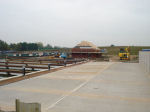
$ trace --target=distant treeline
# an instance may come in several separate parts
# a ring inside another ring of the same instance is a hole
[[[36,43],[29,43],[25,42],[15,43],[8,44],[8,43],[2,40],[0,40],[0,51],[14,50],[15,51],[33,51],[42,50],[57,49],[62,48],[58,46],[54,46],[54,47],[49,44],[45,45],[47,46],[42,45],[44,44],[40,42]]]

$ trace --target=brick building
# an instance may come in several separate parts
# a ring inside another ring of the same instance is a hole
[[[99,48],[97,46],[90,42],[86,41],[82,41],[82,42],[78,44],[73,48],[72,49],[72,57],[75,58],[91,58],[89,59],[100,58],[102,55],[102,53],[101,53]]]

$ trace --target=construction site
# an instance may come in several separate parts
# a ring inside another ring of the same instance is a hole
[[[30,55],[27,51],[25,56],[21,54],[21,52],[10,53],[8,53],[0,58],[0,112],[93,112],[91,111],[98,112],[150,112],[150,49],[143,49],[139,51],[137,57],[133,59],[130,52],[131,52],[130,47],[120,48],[120,50],[117,54],[116,58],[106,54],[110,53],[108,50],[99,48],[91,42],[83,41],[74,47],[67,52],[63,52],[52,53],[50,50],[45,56],[45,52],[41,52],[35,51],[39,56],[28,56]]]

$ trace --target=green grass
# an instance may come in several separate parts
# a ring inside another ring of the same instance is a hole
[[[120,48],[125,48],[129,46],[115,46],[111,47],[109,46],[107,47],[98,47],[101,49],[105,49],[103,48],[107,49],[107,50],[108,53],[106,54],[111,55],[118,55],[118,54],[120,50]],[[150,49],[150,46],[130,46],[130,54],[133,55],[138,55],[139,51],[141,51],[143,49]],[[47,50],[48,51],[54,51],[65,52],[70,53],[71,52],[71,48],[63,48],[59,49]]]
[[[111,47],[109,46],[107,47],[98,47],[101,49],[107,49],[107,51],[108,53],[106,54],[111,55],[118,55],[118,54],[120,50],[120,48],[125,48],[129,46],[115,46]],[[141,51],[143,49],[150,49],[150,46],[130,46],[130,54],[133,55],[138,55],[139,51]]]

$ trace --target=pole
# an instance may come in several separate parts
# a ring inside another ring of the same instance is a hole
[[[51,66],[51,64],[48,64],[48,69],[50,72]]]
[[[64,61],[64,66],[66,66],[66,58]]]
[[[25,76],[25,66],[22,67],[23,72],[23,76]]]

